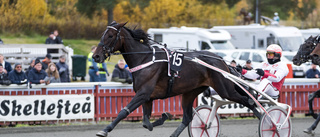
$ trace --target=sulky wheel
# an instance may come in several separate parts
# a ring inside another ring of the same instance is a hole
[[[276,126],[271,122],[271,118],[266,114],[263,114],[259,124],[259,136],[262,137],[291,137],[292,129],[292,125],[290,117],[289,118],[278,132]],[[275,107],[268,108],[267,111],[272,118],[277,124],[281,124],[286,120],[287,112],[282,108],[278,106],[273,106]]]
[[[215,137],[219,136],[220,130],[220,126],[219,128],[220,122],[217,113],[213,121],[211,126],[208,128],[207,129],[205,123],[202,123],[202,122],[198,116],[194,113],[193,115],[193,119],[189,124],[188,128],[189,136],[192,137]],[[203,106],[199,106],[195,109],[199,114],[202,120],[206,122],[206,123],[210,123],[208,121],[210,113],[211,113],[212,109],[210,106],[206,105],[201,105]]]

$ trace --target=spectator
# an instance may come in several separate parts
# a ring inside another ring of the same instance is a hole
[[[30,63],[30,65],[26,71],[26,76],[28,76],[29,71],[33,69],[35,61],[35,59],[32,59]]]
[[[4,44],[2,40],[1,39],[0,37],[0,44]]]
[[[109,76],[108,69],[107,71],[106,63],[99,63],[99,73],[100,81],[102,82],[106,82],[107,80],[106,75]]]
[[[317,66],[316,65],[312,63],[311,66],[311,67],[308,71],[307,69],[306,76],[308,78],[319,78],[320,73],[318,69],[316,68]]]
[[[131,84],[132,82],[132,78],[130,76],[130,72],[126,69],[125,68],[125,61],[122,59],[119,60],[117,65],[115,65],[115,68],[112,74],[112,78],[111,81],[116,82],[128,83]]]
[[[44,61],[43,59],[41,63],[42,65],[42,69],[45,70],[49,67],[48,66],[51,62],[52,57],[51,54],[47,53],[49,54],[46,54]]]
[[[46,82],[44,80],[47,75],[47,73],[42,69],[42,65],[39,59],[37,59],[36,58],[34,67],[33,69],[29,71],[28,76],[28,81],[29,81],[34,84],[41,84]]]
[[[62,82],[60,80],[59,71],[57,69],[56,65],[54,63],[50,63],[47,69],[46,68],[47,77],[45,77],[45,80],[44,78],[46,84],[54,83],[58,83]]]
[[[245,66],[244,64],[243,69],[250,70],[254,69],[253,68],[252,65],[251,60],[247,60]]]
[[[49,37],[46,39],[45,44],[57,44],[56,39],[55,41],[56,38],[54,34],[52,33],[54,32],[50,33]]]
[[[3,69],[4,73],[8,74],[10,71],[12,71],[12,68],[10,63],[6,61],[4,61],[4,57],[3,54],[0,53],[0,62],[3,66],[4,70]]]
[[[248,70],[252,70],[253,69],[252,65],[251,60],[247,60],[245,66],[244,64],[243,69]],[[242,79],[246,80],[251,81],[255,81],[258,79],[251,79],[245,77]]]
[[[63,41],[61,37],[59,36],[57,35],[59,35],[58,30],[54,30],[53,34],[55,38],[55,40],[54,38],[55,44],[63,44]]]
[[[126,69],[130,72],[130,76],[132,80],[132,75],[130,71],[128,70],[130,69],[126,63],[125,68]]]
[[[230,64],[230,66],[235,67],[236,67],[237,64],[236,64],[235,60],[232,60]]]
[[[91,48],[91,52],[89,53],[87,57],[88,59],[88,63],[87,63],[89,67],[89,70],[90,82],[99,82],[100,80],[99,74],[98,63],[96,63],[92,57],[92,56],[95,51],[97,47],[96,46],[92,46]]]
[[[10,85],[11,83],[11,82],[8,77],[7,73],[5,73],[5,69],[3,67],[1,63],[0,64],[0,85]]]
[[[26,74],[22,71],[22,65],[20,63],[16,63],[14,67],[14,70],[10,72],[9,73],[9,78],[12,84],[23,84],[27,83],[27,78]]]
[[[59,61],[56,65],[59,72],[60,80],[62,82],[70,82],[70,78],[69,69],[68,65],[64,62],[66,62],[66,57],[65,55],[61,55],[59,59]]]

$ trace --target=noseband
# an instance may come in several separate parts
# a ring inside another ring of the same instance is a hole
[[[116,46],[117,43],[120,38],[120,34],[122,26],[118,31],[118,29],[112,26],[107,26],[107,28],[102,37],[102,44],[104,53],[108,53],[108,58],[111,54],[111,51],[113,51],[115,46]],[[111,47],[106,45],[104,45],[104,38],[106,34],[109,29],[113,29],[113,30],[117,31],[116,38],[110,45],[112,45]]]

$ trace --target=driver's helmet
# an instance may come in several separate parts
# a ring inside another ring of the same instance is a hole
[[[273,14],[276,16],[278,16],[278,13],[276,12]]]
[[[272,54],[273,52],[274,56],[274,57],[278,57],[280,60],[280,58],[282,55],[282,49],[279,45],[275,44],[272,44],[267,47],[267,51],[266,56],[268,54]]]

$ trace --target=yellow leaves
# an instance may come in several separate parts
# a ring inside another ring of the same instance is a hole
[[[47,9],[47,5],[44,0],[18,0],[16,6],[16,12],[21,14],[22,18],[27,18],[31,20],[36,18],[43,17]]]
[[[298,0],[298,7],[301,8],[303,7],[303,0]]]
[[[113,14],[114,16],[114,20],[116,20],[118,22],[125,22],[129,20],[130,19],[128,15],[129,14],[124,13],[126,12],[125,10],[126,8],[124,7],[128,7],[129,3],[127,1],[123,1],[121,2],[115,6]]]

